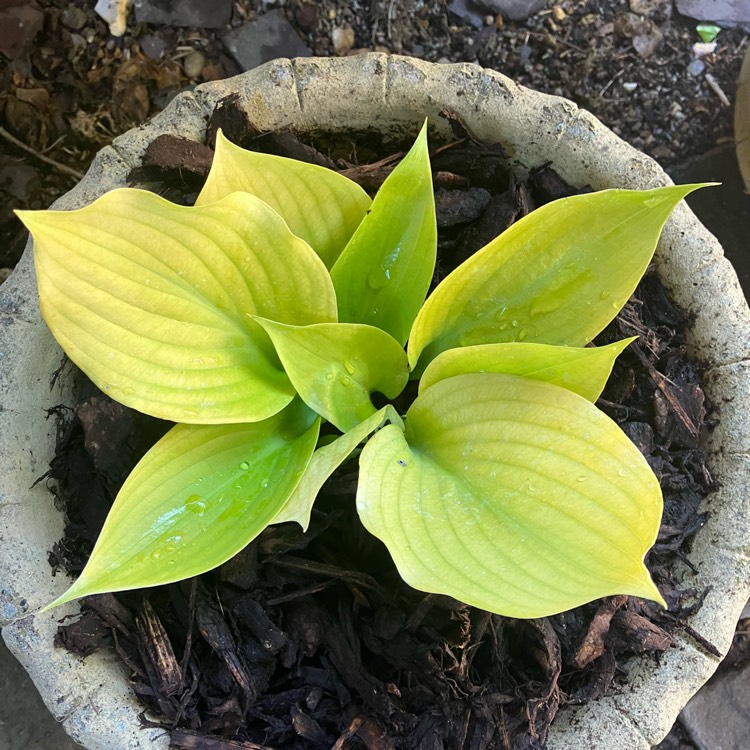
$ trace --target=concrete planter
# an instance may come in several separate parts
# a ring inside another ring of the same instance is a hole
[[[591,184],[595,188],[647,188],[670,183],[660,166],[619,139],[593,117],[566,100],[525,90],[499,74],[471,65],[437,65],[375,54],[351,58],[277,61],[230,80],[208,84],[180,96],[155,120],[122,136],[100,152],[83,181],[55,205],[62,210],[78,207],[123,184],[130,169],[139,164],[146,146],[163,132],[203,141],[207,120],[218,101],[231,92],[238,94],[254,125],[264,131],[286,126],[299,131],[375,129],[386,133],[413,132],[427,115],[436,127],[446,127],[438,115],[445,106],[457,112],[478,140],[501,143],[520,172],[550,161],[565,180],[575,185]],[[62,534],[63,520],[45,486],[30,487],[45,470],[54,448],[54,425],[44,419],[45,407],[70,401],[71,382],[64,374],[50,388],[51,374],[60,364],[62,354],[40,318],[30,245],[17,270],[3,286],[0,298],[0,618],[5,641],[30,674],[51,711],[73,737],[91,750],[164,749],[169,741],[161,731],[139,729],[139,707],[120,666],[109,655],[95,654],[84,662],[52,645],[58,618],[78,611],[76,603],[44,615],[33,614],[67,587],[63,576],[52,578],[46,553]],[[689,340],[694,354],[706,367],[705,389],[718,410],[719,426],[705,438],[713,472],[722,487],[709,498],[710,521],[697,538],[691,557],[699,573],[684,570],[684,586],[714,587],[690,625],[726,652],[736,621],[750,593],[750,505],[745,488],[750,484],[750,314],[734,272],[716,241],[682,204],[671,217],[657,252],[656,268],[676,302],[695,317]],[[649,658],[629,661],[627,677],[610,695],[585,707],[561,712],[548,739],[551,750],[609,749],[640,750],[658,742],[669,729],[682,706],[712,674],[719,662],[691,640],[678,635],[678,647],[665,654],[658,666]]]

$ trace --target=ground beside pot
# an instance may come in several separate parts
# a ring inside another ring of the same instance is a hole
[[[126,134],[100,153],[84,181],[57,204],[60,209],[82,205],[123,182],[131,167],[138,165],[147,144],[164,131],[203,142],[207,118],[221,98],[235,91],[257,129],[334,130],[342,121],[347,129],[402,133],[428,117],[436,123],[443,107],[456,111],[477,140],[502,143],[520,171],[549,162],[572,185],[590,184],[596,189],[611,187],[644,188],[669,183],[657,164],[620,141],[592,117],[564,100],[528,92],[500,75],[471,65],[435,66],[404,58],[370,55],[348,59],[277,61],[238,78],[207,85],[180,97],[152,123]],[[52,649],[52,635],[61,614],[77,612],[77,605],[38,617],[31,614],[65,589],[65,580],[51,579],[45,553],[62,534],[62,519],[44,487],[28,488],[45,470],[54,444],[53,425],[38,419],[46,406],[69,402],[71,384],[63,372],[50,393],[50,376],[59,366],[61,354],[38,316],[31,262],[28,252],[0,298],[4,358],[0,380],[3,402],[0,445],[2,536],[0,540],[1,608],[6,642],[28,670],[53,713],[64,719],[68,731],[90,748],[165,747],[165,739],[152,730],[138,730],[137,709],[121,671],[106,656],[96,655],[82,664],[68,654]],[[718,411],[719,424],[707,441],[713,469],[722,486],[710,499],[710,523],[698,538],[692,557],[699,574],[685,570],[685,581],[696,588],[714,586],[691,626],[725,652],[748,592],[748,532],[742,520],[748,509],[745,488],[749,475],[747,410],[749,370],[750,316],[731,266],[723,259],[719,245],[682,205],[667,225],[656,258],[656,268],[678,304],[696,317],[690,340],[694,355],[707,368],[705,386]],[[629,678],[618,692],[579,711],[566,711],[553,727],[550,748],[647,748],[667,732],[680,708],[716,668],[717,661],[686,636],[658,665],[635,659],[629,664]]]

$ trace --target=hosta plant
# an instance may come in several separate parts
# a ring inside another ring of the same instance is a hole
[[[437,232],[426,129],[372,200],[359,186],[333,170],[241,149],[220,136],[212,169],[194,207],[177,206],[147,191],[120,188],[77,211],[20,212],[34,239],[40,303],[46,322],[67,354],[105,393],[126,405],[177,424],[145,455],[122,486],[83,574],[53,605],[89,594],[169,583],[208,571],[229,559],[271,524],[294,521],[306,528],[314,501],[325,480],[361,445],[356,507],[365,527],[387,546],[404,581],[423,591],[442,593],[487,610],[520,618],[550,615],[602,596],[623,593],[663,601],[643,562],[656,537],[663,506],[659,484],[645,460],[619,427],[594,406],[617,356],[631,340],[600,347],[587,346],[623,307],[649,263],[663,225],[675,204],[697,186],[664,187],[647,191],[611,190],[554,201],[520,220],[461,265],[428,294],[436,261]],[[377,410],[370,397],[376,392],[393,401],[411,380],[419,379],[418,393],[402,414],[391,404]],[[322,422],[331,423],[324,440],[319,437]]]

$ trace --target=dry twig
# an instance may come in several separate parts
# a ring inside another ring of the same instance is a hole
[[[17,138],[0,125],[0,136],[13,145],[25,151],[41,161],[53,167],[62,173],[79,180],[83,178],[83,173],[69,167],[37,151]]]

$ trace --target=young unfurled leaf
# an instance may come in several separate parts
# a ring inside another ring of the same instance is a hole
[[[663,226],[673,208],[683,197],[702,185],[683,185],[643,191],[611,190],[566,198],[547,204],[520,220],[457,268],[438,286],[420,311],[411,331],[408,350],[410,367],[414,369],[420,357],[422,369],[439,353],[453,347],[517,341],[582,346],[592,340],[614,317],[629,298],[650,262]]]
[[[226,425],[176,425],[144,456],[124,484],[110,512],[90,559],[78,580],[51,607],[89,594],[154,586],[194,576],[218,566],[237,553],[270,524],[289,499],[313,454],[320,424],[319,418],[297,399],[280,413],[262,422]]]
[[[376,391],[394,399],[402,391],[408,380],[407,358],[403,348],[386,332],[368,325],[335,323],[306,326],[290,326],[259,318],[255,318],[270,336],[291,382],[304,401],[313,409],[343,432],[349,430],[376,412],[369,396]]]
[[[67,354],[101,389],[120,402],[154,416],[185,423],[225,423],[261,420],[279,411],[293,399],[294,389],[280,366],[269,337],[250,316],[256,314],[294,325],[335,321],[335,296],[327,270],[309,246],[291,233],[277,213],[251,194],[235,193],[217,203],[198,208],[180,207],[146,191],[123,189],[110,192],[86,208],[75,211],[18,212],[34,237],[40,302],[46,322]]]
[[[502,373],[521,376],[550,383],[567,389],[593,402],[598,399],[612,370],[616,358],[637,337],[633,337],[601,347],[563,347],[541,344],[521,343],[491,344],[450,349],[440,354],[428,365],[419,382],[419,392],[440,381],[461,374],[488,372]]]
[[[487,373],[456,376],[429,387],[418,397],[407,413],[405,433],[393,426],[386,426],[364,446],[356,505],[365,527],[386,544],[404,580],[419,590],[446,594],[487,610],[515,617],[548,616],[602,596],[621,593],[663,601],[643,563],[643,557],[656,538],[662,510],[660,486],[641,454],[614,423],[589,402],[570,391],[546,383],[504,374]]]
[[[236,191],[247,192],[261,199],[281,215],[293,233],[307,242],[321,258],[328,269],[332,267],[373,202],[358,184],[329,169],[288,158],[245,150],[233,144],[218,131],[215,156],[206,182],[195,204],[203,205],[217,201]]]
[[[376,413],[332,442],[316,450],[311,459],[302,478],[283,509],[275,519],[274,523],[293,521],[297,523],[306,531],[308,527],[313,504],[324,483],[333,473],[350,455],[355,448],[373,432],[387,422],[396,425],[403,430],[403,421],[391,405],[387,405]]]
[[[425,125],[413,147],[385,181],[375,198],[371,210],[363,220],[331,272],[338,300],[339,319],[343,322],[365,323],[385,330],[403,346],[416,315],[426,296],[435,266],[437,233],[432,182]]]

